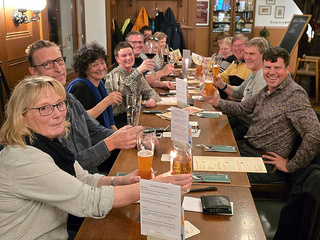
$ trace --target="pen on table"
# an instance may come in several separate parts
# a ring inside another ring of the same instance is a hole
[[[214,191],[219,189],[216,187],[205,187],[207,188],[202,188],[192,189],[188,192],[193,192],[208,191]]]

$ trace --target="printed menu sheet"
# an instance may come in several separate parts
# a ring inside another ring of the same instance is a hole
[[[141,230],[141,234],[145,235],[152,234],[157,234],[163,237],[170,237],[176,239],[181,239],[181,232],[182,228],[181,223],[181,190],[180,186],[164,183],[152,181],[141,179],[140,184],[140,202]]]
[[[262,173],[267,173],[265,166],[261,157],[225,157],[203,156],[193,156],[193,166],[195,171],[212,171],[235,172],[243,172]]]

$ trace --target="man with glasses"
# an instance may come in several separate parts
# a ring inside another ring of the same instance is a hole
[[[71,94],[67,93],[68,110],[66,118],[70,121],[69,133],[67,138],[62,138],[61,141],[69,150],[75,154],[77,160],[83,168],[92,172],[98,172],[97,167],[111,156],[111,154],[117,154],[118,149],[135,148],[136,131],[137,129],[132,127],[126,126],[116,132],[106,128],[101,125],[95,120],[89,116],[79,101]],[[58,46],[54,43],[44,40],[39,40],[27,47],[26,52],[29,64],[30,64],[29,71],[31,75],[38,75],[49,76],[57,80],[64,85],[66,84],[66,73],[65,58],[62,56]],[[39,109],[40,113],[47,114],[54,108],[48,105],[48,109]],[[63,104],[56,107],[63,108]],[[113,162],[107,164],[112,166]]]
[[[238,34],[233,37],[232,42],[232,50],[234,55],[237,59],[238,60],[232,62],[230,66],[223,72],[219,75],[220,77],[224,82],[229,84],[233,86],[239,86],[248,76],[251,72],[251,70],[247,68],[244,58],[245,52],[246,43],[248,42],[248,37],[243,34]],[[227,94],[221,91],[220,92],[222,98],[227,98]]]
[[[133,47],[133,51],[135,58],[135,63],[132,68],[136,68],[138,67],[142,64],[153,64],[153,68],[151,69],[154,69],[155,65],[155,61],[152,59],[147,59],[143,60],[144,42],[144,38],[142,34],[140,32],[136,31],[130,31],[126,36],[125,40]],[[173,83],[169,82],[166,83],[158,81],[161,77],[166,76],[170,74],[174,71],[174,65],[172,64],[166,64],[166,66],[160,70],[156,72],[155,71],[155,75],[149,74],[151,75],[145,74],[145,77],[150,86],[155,87],[174,89]]]

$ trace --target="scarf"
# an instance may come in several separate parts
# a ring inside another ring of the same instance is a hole
[[[102,81],[100,79],[100,82],[98,88],[96,88],[94,84],[87,79],[83,78],[77,78],[69,84],[66,90],[66,91],[70,93],[71,90],[74,85],[79,82],[84,82],[90,89],[97,103],[101,102],[104,98],[108,96],[108,94]],[[103,122],[103,124],[102,125],[107,128],[110,128],[110,126],[115,124],[113,118],[113,111],[112,106],[108,106],[101,114]]]
[[[30,137],[26,137],[26,144],[34,147],[50,155],[53,159],[56,165],[62,170],[74,176],[76,175],[75,172],[74,167],[75,159],[74,154],[67,149],[57,138],[50,140],[40,134],[36,133],[34,133],[35,138],[34,139],[32,145],[29,138]]]

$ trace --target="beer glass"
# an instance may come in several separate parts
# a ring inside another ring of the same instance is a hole
[[[126,96],[126,102],[127,120],[127,124],[133,126],[137,126],[139,125],[139,121],[141,108],[141,104],[142,96],[140,95],[130,94]]]
[[[174,146],[174,150],[171,154],[171,170],[174,172],[172,173],[178,175],[181,174],[191,174],[192,172],[192,147],[190,144],[182,143],[175,143]],[[190,192],[191,187],[184,191],[184,193]]]
[[[150,179],[152,178],[152,174],[151,170],[153,157],[154,153],[154,147],[155,143],[156,133],[155,129],[150,127],[143,127],[143,131],[137,131],[137,153],[139,170],[139,174],[142,179]]]
[[[193,53],[192,58],[193,62],[197,65],[196,70],[196,75],[198,79],[201,79],[202,75],[202,57],[198,55],[194,55]]]
[[[213,72],[213,76],[214,78],[213,80],[216,84],[217,82],[216,77],[219,73],[220,67],[220,65],[222,61],[222,56],[220,54],[212,56]]]
[[[111,85],[112,91],[118,91],[119,93],[120,89],[121,79],[121,74],[117,72],[113,73],[112,75],[111,82],[112,80]]]
[[[212,72],[208,72],[205,76],[205,82],[204,80],[205,85],[206,95],[208,96],[212,96],[214,94],[213,87],[213,76]]]

